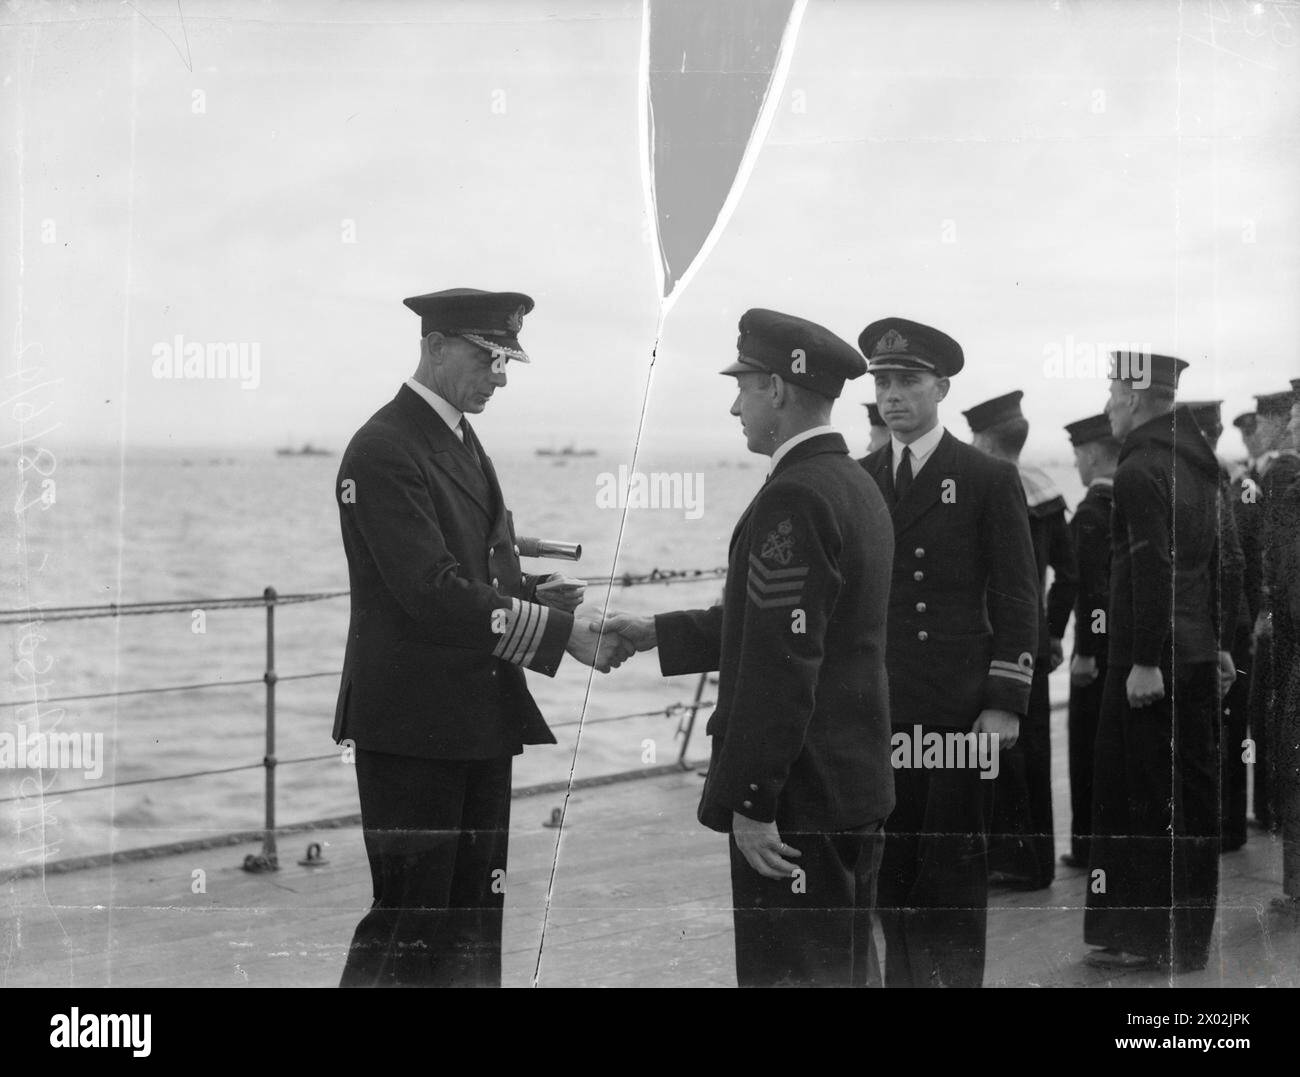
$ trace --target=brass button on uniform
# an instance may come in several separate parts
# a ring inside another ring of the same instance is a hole
[[[516,558],[520,556],[520,549],[517,544],[513,546],[513,553]]]
[[[918,582],[922,581],[924,578],[924,572],[920,570],[916,570],[913,574],[913,579]]]
[[[495,577],[492,580],[492,584],[493,588],[498,588],[500,583],[499,578]]]
[[[488,552],[489,560],[495,556],[495,546],[490,547]]]
[[[925,613],[927,609],[927,605],[924,601],[916,603],[915,608],[918,613]]]
[[[924,548],[918,546],[914,551],[914,556],[919,559],[925,557],[926,552]]]
[[[756,792],[759,788],[757,784],[750,784],[750,790]]]
[[[753,806],[752,801],[745,800],[742,806],[747,809],[752,809]]]
[[[928,640],[928,631],[922,630],[917,632],[917,639],[922,642]]]

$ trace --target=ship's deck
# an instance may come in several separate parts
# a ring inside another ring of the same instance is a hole
[[[9,882],[2,888],[8,924],[0,941],[0,981],[6,986],[329,986],[336,985],[353,927],[370,900],[369,879],[359,828],[347,827],[281,837],[280,873],[249,875],[238,866],[255,845],[237,846]],[[541,962],[540,986],[734,986],[727,860],[723,838],[700,827],[693,817],[701,779],[694,773],[674,773],[576,791],[570,801]],[[1221,899],[1211,968],[1176,980],[1178,986],[1300,986],[1300,925],[1269,909],[1279,892],[1280,843],[1252,828],[1247,848],[1222,858]],[[1084,965],[1081,932],[1084,872],[1062,868],[1052,889],[1032,894],[994,893],[990,904],[988,986],[1158,986],[1169,982],[1155,973],[1108,974]],[[504,950],[504,982],[514,987],[532,984],[556,832],[541,825],[563,798],[561,794],[515,800]],[[309,841],[322,841],[330,865],[312,870],[297,864]],[[1062,774],[1056,783],[1058,827],[1068,820]],[[205,872],[206,893],[192,893],[193,872]]]

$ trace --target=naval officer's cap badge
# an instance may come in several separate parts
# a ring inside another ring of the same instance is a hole
[[[951,377],[964,367],[964,355],[959,344],[946,334],[932,327],[903,318],[889,317],[873,322],[864,329],[858,338],[859,348],[867,360],[870,373],[895,370],[931,373],[939,377]]]
[[[461,337],[492,354],[493,358],[502,357],[522,362],[530,362],[518,339],[524,315],[533,309],[534,301],[526,294],[510,292],[493,292],[469,288],[455,288],[405,299],[404,304],[421,318],[421,336],[434,332]]]

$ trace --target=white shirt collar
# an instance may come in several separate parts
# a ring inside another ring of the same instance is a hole
[[[905,447],[910,449],[913,476],[917,475],[944,436],[945,428],[941,423],[937,423],[931,430]],[[900,464],[904,444],[898,440],[897,436],[891,433],[892,468],[895,475]]]
[[[408,378],[405,384],[425,400],[435,412],[447,425],[460,440],[464,440],[463,430],[460,424],[463,413],[438,394],[412,378]]]
[[[791,437],[781,444],[772,454],[768,474],[771,475],[780,460],[792,449],[803,442],[825,434],[834,434],[838,432],[832,425],[821,425],[804,431]]]

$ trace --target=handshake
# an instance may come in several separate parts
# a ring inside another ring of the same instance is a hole
[[[657,644],[653,617],[640,617],[611,610],[603,616],[596,614],[576,614],[566,651],[577,660],[603,673],[619,666],[634,653],[654,648]],[[550,607],[572,613],[576,611],[585,594],[585,581],[553,572],[539,583],[536,590],[537,600]]]
[[[657,644],[654,620],[651,616],[642,617],[611,610],[603,616],[596,614],[575,614],[572,631],[565,650],[577,660],[603,673],[619,666],[636,652],[653,649]]]

